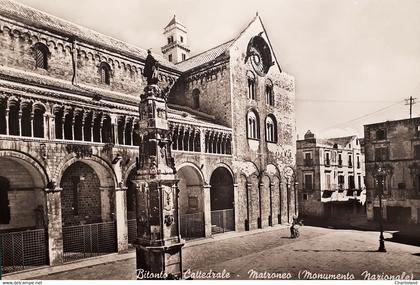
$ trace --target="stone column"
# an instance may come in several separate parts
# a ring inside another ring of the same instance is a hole
[[[270,182],[269,185],[269,226],[273,226],[273,189],[275,185],[273,182]]]
[[[250,230],[250,205],[251,201],[250,192],[252,188],[252,183],[247,182],[246,185],[246,208],[247,216],[245,222],[245,230],[248,231]]]
[[[44,113],[43,116],[43,127],[44,135],[43,133],[44,138],[49,139],[51,139],[50,133],[50,129],[52,129],[50,122],[50,116],[46,113]]]
[[[86,111],[84,111],[82,116],[81,127],[81,141],[84,141],[85,139],[85,127],[86,115]]]
[[[46,205],[47,223],[48,241],[48,245],[49,261],[50,265],[59,265],[63,263],[63,236],[62,227],[61,204],[61,194],[62,188],[45,188]]]
[[[92,111],[92,118],[90,128],[91,128],[90,133],[90,141],[93,142],[94,140],[94,127],[95,115]]]
[[[112,220],[111,217],[111,205],[110,196],[112,190],[114,190],[110,187],[99,187],[100,191],[101,201],[101,216],[102,222],[108,222]]]
[[[29,137],[34,137],[34,122],[33,124],[34,118],[34,112],[32,111],[30,115],[30,132]]]
[[[132,120],[130,131],[130,144],[128,145],[134,145],[133,141],[134,125],[134,120]]]
[[[111,140],[110,142],[114,144],[119,144],[118,137],[119,136],[118,129],[118,118],[116,115],[112,114],[110,115],[111,129]]]
[[[22,122],[21,124],[22,118],[22,110],[19,110],[18,116],[19,132],[19,136],[22,136]]]
[[[99,129],[99,141],[100,143],[104,142],[102,141],[103,139],[102,135],[103,127],[103,122],[104,116],[102,116],[100,120]]]
[[[121,253],[128,251],[128,235],[127,212],[127,208],[126,193],[127,187],[120,187],[115,189],[115,216],[117,231],[117,238],[118,252]]]
[[[211,204],[210,193],[211,185],[205,185],[203,186],[203,190],[204,216],[205,236],[206,237],[211,237],[212,234],[211,229],[212,224],[211,219]]]
[[[234,191],[234,213],[235,227],[235,231],[239,230],[238,229],[239,221],[239,204],[240,206],[239,199],[239,184],[235,183],[234,185],[233,183]]]
[[[262,216],[262,205],[263,207],[262,198],[262,193],[261,193],[264,186],[265,185],[261,182],[259,182],[258,185],[258,194],[259,204],[258,202],[259,210],[259,216],[257,222],[258,228],[262,228],[263,227],[262,222],[263,217]]]
[[[76,111],[74,111],[72,115],[72,119],[71,123],[72,121],[71,132],[72,130],[71,136],[71,140],[75,140],[75,130],[76,124],[75,126],[76,116]]]
[[[9,135],[9,115],[10,109],[8,108],[6,108],[5,116],[6,124],[6,135]]]

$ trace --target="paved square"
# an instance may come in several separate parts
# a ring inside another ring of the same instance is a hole
[[[329,229],[305,226],[302,230],[301,237],[297,240],[289,239],[289,233],[288,228],[280,228],[272,231],[262,232],[196,245],[187,245],[183,251],[184,272],[189,269],[193,276],[200,271],[204,273],[211,271],[220,273],[224,271],[230,274],[230,279],[249,279],[255,276],[256,272],[262,274],[266,271],[266,276],[277,278],[283,276],[272,273],[284,273],[283,277],[299,278],[299,271],[303,280],[322,276],[318,274],[333,274],[337,276],[352,276],[356,279],[363,279],[368,273],[363,274],[365,270],[371,275],[400,275],[404,273],[416,279],[420,279],[420,247],[401,244],[390,242],[386,242],[387,253],[376,252],[378,245],[378,232]],[[135,259],[120,261],[43,277],[39,279],[135,279]],[[250,270],[254,270],[254,274],[250,276]]]

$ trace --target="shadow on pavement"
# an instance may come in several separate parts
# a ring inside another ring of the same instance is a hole
[[[298,249],[300,250],[294,250],[292,251],[301,252],[379,252],[376,250],[343,250],[339,249],[331,250],[318,250],[314,249],[308,250],[302,250]]]

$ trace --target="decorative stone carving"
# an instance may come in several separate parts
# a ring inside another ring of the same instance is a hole
[[[73,153],[75,154],[77,158],[89,157],[93,155],[92,147],[88,145],[76,144],[68,144],[66,147],[66,149],[69,154]]]

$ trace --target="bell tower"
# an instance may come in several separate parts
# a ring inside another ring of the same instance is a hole
[[[167,26],[164,29],[163,33],[166,38],[167,43],[161,49],[164,56],[167,60],[175,64],[185,60],[189,58],[190,50],[188,44],[188,36],[186,27],[181,23],[175,15],[174,16]]]

